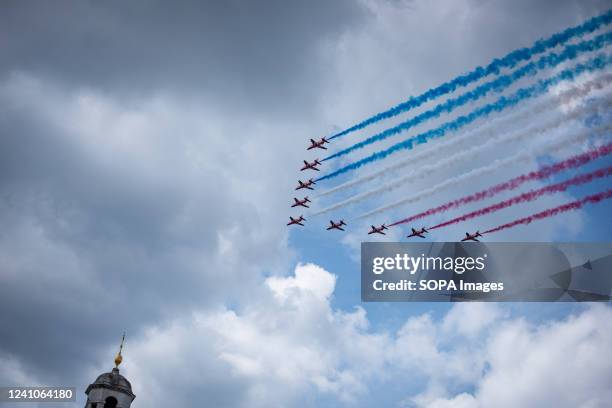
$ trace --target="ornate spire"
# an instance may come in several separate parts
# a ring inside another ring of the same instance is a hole
[[[121,363],[123,358],[122,357],[122,350],[124,343],[125,337],[125,333],[124,331],[122,338],[118,353],[117,354],[114,360],[116,369]]]

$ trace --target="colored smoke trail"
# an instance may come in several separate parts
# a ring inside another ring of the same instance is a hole
[[[514,197],[460,216],[429,228],[427,229],[436,229],[451,225],[485,215],[523,203],[533,201],[545,195],[566,191],[568,188],[588,183],[612,175],[612,166],[605,168],[599,169],[592,172],[576,176],[568,180],[526,192]]]
[[[595,204],[607,199],[612,198],[612,189],[608,189],[608,190],[595,194],[587,196],[581,199],[553,208],[522,218],[516,220],[496,227],[483,232],[482,234],[487,234],[511,228],[520,225],[527,225],[532,222],[552,217],[562,213],[579,209],[588,204]]]
[[[563,44],[575,37],[579,37],[592,32],[612,22],[612,9],[605,13],[590,19],[578,26],[572,27],[551,36],[546,39],[537,41],[529,48],[524,48],[513,51],[499,59],[495,59],[484,67],[479,66],[470,72],[457,77],[450,81],[429,90],[418,96],[410,98],[406,101],[373,116],[345,130],[333,135],[330,139],[336,138],[366,127],[371,124],[397,115],[417,107],[428,101],[453,92],[459,87],[464,87],[491,74],[498,74],[502,68],[513,68],[518,64],[531,58],[536,55]]]
[[[546,179],[560,172],[581,167],[597,159],[612,154],[612,142],[605,145],[581,154],[576,155],[562,161],[542,167],[541,169],[524,174],[475,193],[449,202],[395,222],[387,226],[394,226],[410,222],[460,207],[467,204],[480,201],[494,196],[505,191],[513,190],[525,183],[531,181]]]
[[[520,123],[529,118],[571,103],[577,99],[587,96],[592,92],[602,90],[612,82],[612,74],[607,74],[578,86],[575,86],[535,106],[530,106],[515,114],[499,117],[490,122],[482,123],[478,127],[435,145],[430,145],[428,149],[421,150],[407,159],[389,166],[381,170],[355,178],[318,194],[317,199],[373,180],[386,174],[412,165],[416,165],[422,161],[431,160],[432,155],[446,155],[457,151],[463,144],[471,143],[473,138],[488,137],[494,137],[499,130],[513,124]]]
[[[433,164],[425,165],[412,172],[405,176],[384,185],[356,195],[352,196],[347,199],[314,213],[313,215],[318,215],[353,204],[374,196],[389,192],[405,184],[435,173],[449,168],[457,164],[472,158],[476,155],[490,148],[502,143],[506,144],[520,142],[537,137],[563,125],[569,121],[574,120],[581,117],[587,113],[595,112],[599,107],[609,107],[612,101],[605,100],[595,106],[585,106],[559,118],[555,117],[544,123],[524,130],[514,132],[509,135],[502,133],[470,148],[448,156],[441,160],[437,160],[432,157]]]
[[[440,117],[441,114],[450,113],[457,108],[486,96],[492,92],[501,92],[522,78],[535,75],[540,70],[555,67],[564,62],[575,59],[582,54],[598,50],[605,46],[609,45],[612,40],[612,32],[607,32],[592,39],[575,44],[567,45],[560,54],[551,53],[542,57],[538,61],[533,61],[506,75],[502,75],[491,81],[483,84],[466,93],[437,105],[433,108],[395,126],[385,130],[324,158],[323,161],[340,157],[367,146],[401,133],[421,124],[430,119]]]
[[[558,84],[563,81],[571,81],[583,73],[600,71],[609,65],[612,61],[612,55],[600,54],[585,63],[581,63],[570,69],[566,69],[549,78],[539,80],[536,84],[518,90],[510,96],[502,96],[496,101],[478,108],[466,115],[461,116],[436,128],[400,142],[384,150],[376,152],[358,161],[349,164],[314,181],[319,181],[332,178],[361,167],[367,164],[381,160],[398,151],[413,149],[414,144],[426,143],[431,139],[445,136],[447,132],[456,131],[478,119],[489,117],[491,113],[503,111],[520,103],[527,99],[539,96],[546,92],[549,88]]]
[[[612,129],[612,125],[601,128],[592,130],[588,129],[548,144],[536,147],[531,151],[519,153],[502,160],[497,160],[489,165],[474,169],[468,172],[445,181],[429,188],[421,191],[409,197],[360,215],[357,219],[361,219],[384,212],[403,205],[417,202],[441,191],[458,186],[474,178],[481,177],[494,172],[509,165],[522,161],[530,160],[540,155],[552,153],[562,149],[575,143],[587,140],[592,134],[592,132],[597,132],[596,137],[602,137]]]

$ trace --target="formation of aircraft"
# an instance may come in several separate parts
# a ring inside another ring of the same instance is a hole
[[[425,227],[422,227],[421,230],[416,230],[413,228],[411,228],[412,231],[410,235],[407,236],[407,238],[414,237],[426,238],[424,237],[426,236],[422,235],[428,232]]]
[[[294,204],[291,205],[292,209],[294,207],[301,206],[307,208],[311,208],[305,203],[309,203],[311,202],[308,197],[308,195],[301,200],[298,200],[300,199],[294,197]]]
[[[470,234],[466,232],[466,237],[461,240],[462,241],[474,241],[479,242],[478,237],[482,237],[481,233],[478,231],[477,230],[475,234]]]
[[[329,230],[336,229],[338,230],[345,231],[342,227],[342,226],[346,226],[346,224],[343,219],[336,223],[334,221],[330,220],[330,226],[326,229]]]
[[[315,184],[314,180],[312,179],[310,179],[306,182],[304,182],[300,180],[298,180],[298,185],[295,189],[295,190],[299,190],[305,188],[305,189],[314,190],[311,186]]]
[[[321,166],[321,162],[318,158],[310,162],[303,160],[304,166],[299,170],[301,171],[308,170],[321,171],[317,166]],[[324,145],[330,142],[324,137],[319,140],[310,139],[311,145],[306,149],[309,150],[317,148],[328,150]],[[295,189],[296,191],[302,189],[314,190],[313,185],[317,183],[312,178],[306,181],[298,180],[298,184]],[[310,199],[306,196],[301,200],[295,197],[293,198],[294,202],[292,203],[291,208],[300,207],[310,208],[307,203],[311,203]],[[301,214],[299,218],[294,218],[290,216],[290,221],[286,226],[295,225],[303,226],[302,222],[306,220]]]
[[[389,229],[388,228],[385,224],[383,224],[379,227],[377,227],[373,225],[371,225],[371,229],[368,233],[368,235],[376,233],[383,235],[386,235],[386,233],[382,231]]]
[[[319,149],[327,150],[326,144],[331,142],[323,136],[320,140],[310,139],[310,144],[306,150]],[[320,171],[321,162],[318,158],[310,162],[303,159],[303,165],[299,171],[313,170],[314,171]],[[294,198],[290,208],[300,207],[311,208],[308,204],[312,201],[306,196],[302,199]],[[305,189],[314,190],[313,185],[317,183],[312,178],[305,181],[298,180],[298,184],[295,190]],[[411,228],[411,232],[406,238],[414,237],[425,238],[425,234],[430,233],[424,226],[420,229]],[[371,225],[371,229],[368,231],[368,235],[375,234],[386,235],[385,231],[389,229],[385,224],[379,226]],[[347,225],[344,220],[336,222],[330,220],[330,224],[327,228],[327,230],[335,229],[345,231],[343,227]],[[477,231],[473,234],[466,233],[465,237],[460,241],[474,241],[479,242],[478,238],[482,236],[481,232]],[[304,226],[303,222],[306,219],[301,215],[297,218],[290,217],[290,222],[286,225],[297,225]]]
[[[320,159],[316,159],[311,163],[307,162],[309,161],[303,160],[304,164],[304,166],[299,170],[302,171],[307,170],[309,169],[317,171],[320,171],[320,169],[315,166],[321,165],[321,162],[318,160]]]
[[[290,222],[286,224],[288,225],[286,226],[294,225],[298,225],[303,226],[305,225],[301,223],[306,220],[305,219],[301,214],[300,217],[296,218],[291,217],[293,216],[288,217],[290,218]]]
[[[313,140],[315,139],[310,139],[311,145],[306,149],[309,150],[310,150],[314,148],[318,148],[322,149],[327,150],[327,149],[324,145],[330,142],[324,137],[322,137],[321,140],[317,141]]]

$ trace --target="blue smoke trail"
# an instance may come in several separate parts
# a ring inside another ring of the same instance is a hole
[[[575,37],[579,37],[593,32],[612,21],[612,10],[608,10],[606,13],[592,18],[579,26],[571,27],[546,39],[537,40],[530,48],[524,48],[513,51],[499,59],[495,59],[485,67],[478,66],[473,70],[439,86],[431,89],[416,97],[411,97],[406,101],[373,116],[345,130],[331,136],[330,140],[347,134],[363,128],[371,124],[397,115],[419,106],[428,101],[455,91],[459,87],[463,87],[480,79],[492,74],[499,74],[501,68],[513,68],[520,62],[529,60],[533,56],[544,52],[566,42]]]
[[[562,63],[576,58],[581,54],[598,50],[612,42],[612,32],[607,32],[587,41],[565,47],[561,54],[551,53],[518,69],[510,74],[500,76],[494,80],[483,84],[469,92],[463,94],[456,98],[448,100],[444,103],[436,105],[433,109],[424,112],[391,128],[385,130],[347,148],[339,151],[323,159],[323,161],[328,160],[342,156],[371,144],[400,133],[420,124],[429,119],[438,117],[443,113],[450,113],[456,108],[485,96],[492,91],[500,92],[527,75],[532,76],[542,69],[553,68]]]
[[[332,178],[370,163],[383,159],[396,152],[403,150],[411,150],[414,144],[426,143],[430,139],[441,137],[450,131],[455,131],[473,122],[477,119],[486,117],[493,112],[499,112],[516,105],[520,102],[543,94],[551,87],[563,81],[570,81],[584,73],[602,70],[612,62],[612,55],[601,54],[583,63],[581,63],[570,69],[566,69],[549,78],[540,80],[532,86],[519,89],[513,94],[509,96],[502,96],[496,101],[474,110],[468,114],[446,123],[438,127],[398,143],[384,150],[372,154],[358,161],[347,165],[314,181],[318,181]]]

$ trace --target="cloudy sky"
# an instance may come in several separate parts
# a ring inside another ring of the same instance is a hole
[[[366,223],[391,221],[451,198],[457,190],[427,198],[414,207],[401,207],[377,219],[353,223],[346,235],[323,232],[328,216],[311,219],[304,230],[288,230],[285,225],[301,160],[309,138],[326,136],[468,70],[607,10],[609,1],[394,0],[169,2],[141,1],[4,1],[0,6],[0,324],[0,385],[70,385],[79,389],[78,407],[84,405],[84,389],[98,374],[110,370],[122,331],[128,331],[121,372],[133,383],[136,407],[359,407],[374,406],[436,408],[491,407],[604,407],[611,399],[612,360],[603,357],[612,353],[612,308],[606,305],[518,304],[493,305],[369,304],[360,302],[358,258]],[[612,206],[608,203],[495,235],[494,240],[568,241],[611,241]],[[437,233],[431,240],[455,240],[467,230],[483,229],[609,186],[604,180],[586,189],[565,192]],[[329,216],[350,218],[491,160],[487,155]],[[568,151],[561,151],[472,182],[472,191],[589,147],[587,142]],[[401,117],[338,141],[341,147],[399,121]],[[558,131],[558,135],[587,126],[580,121]],[[500,158],[510,152],[506,146],[488,153]],[[402,237],[399,228],[389,239]],[[315,205],[334,203],[334,197]]]

